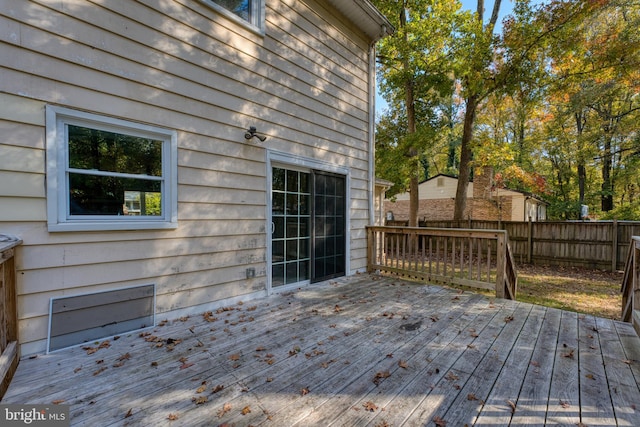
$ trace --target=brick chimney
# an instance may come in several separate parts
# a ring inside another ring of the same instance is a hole
[[[493,171],[492,167],[486,166],[474,169],[473,186],[473,199],[491,199],[491,192],[493,185]]]

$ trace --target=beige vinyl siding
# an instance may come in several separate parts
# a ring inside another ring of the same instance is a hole
[[[266,148],[348,167],[351,175],[351,270],[366,267],[366,235],[363,228],[368,222],[368,39],[321,1],[266,0],[266,29],[264,37],[238,25],[197,0],[112,2],[35,0],[15,2],[0,1],[0,137],[0,232],[18,234],[24,241],[17,255],[19,326],[23,355],[44,350],[50,298],[156,283],[158,315],[161,319],[172,312],[196,312],[203,303],[248,298],[266,287]],[[162,231],[49,233],[46,226],[44,105],[51,104],[178,130],[178,229]],[[264,143],[247,142],[242,134],[251,125],[269,137]],[[256,268],[256,278],[245,279],[247,267]]]

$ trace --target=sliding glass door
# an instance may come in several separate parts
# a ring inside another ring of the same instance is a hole
[[[331,174],[311,170],[307,171],[273,167],[272,174],[271,209],[272,213],[271,248],[272,260],[272,286],[276,287],[308,281],[314,282],[345,275],[345,218],[346,200],[345,177],[341,175]]]

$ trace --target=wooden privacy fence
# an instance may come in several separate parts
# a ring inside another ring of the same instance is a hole
[[[639,336],[640,334],[640,237],[633,237],[628,248],[628,254],[623,278],[622,289],[622,319],[623,321],[632,323]]]
[[[554,221],[532,222],[464,220],[466,221],[421,221],[419,225],[423,227],[485,229],[497,229],[507,231],[515,260],[521,263],[569,266],[615,271],[624,269],[627,257],[628,243],[632,236],[640,235],[640,222],[634,221]],[[386,223],[393,226],[407,225],[403,220]]]
[[[14,263],[15,247],[21,244],[21,240],[11,236],[0,234],[0,381],[0,399],[4,394],[8,387],[12,377],[17,367],[19,358],[17,340],[17,315],[15,261]]]
[[[495,290],[496,296],[501,298],[516,299],[517,275],[506,232],[501,230],[446,229],[440,228],[369,226],[367,230],[368,236],[368,271],[378,271],[419,278],[428,281],[462,285],[484,289]]]

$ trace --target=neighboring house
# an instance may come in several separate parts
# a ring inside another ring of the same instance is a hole
[[[530,194],[504,188],[498,188],[493,185],[493,177],[491,169],[487,168],[476,173],[474,181],[469,183],[467,190],[467,203],[464,217],[475,220],[528,221],[540,221],[546,219],[546,202]],[[455,198],[458,180],[455,176],[439,174],[419,184],[419,205],[418,216],[420,220],[453,220]],[[395,201],[385,200],[385,212],[392,213],[394,220],[405,221],[409,219],[409,192],[396,195]]]
[[[391,30],[389,22],[366,0],[259,0],[241,3],[233,12],[216,0],[118,1],[20,0],[0,10],[0,232],[19,236],[23,241],[16,254],[19,336],[23,356],[152,325],[162,319],[193,315],[281,290],[365,270],[366,266],[366,225],[374,223],[374,42]]]

